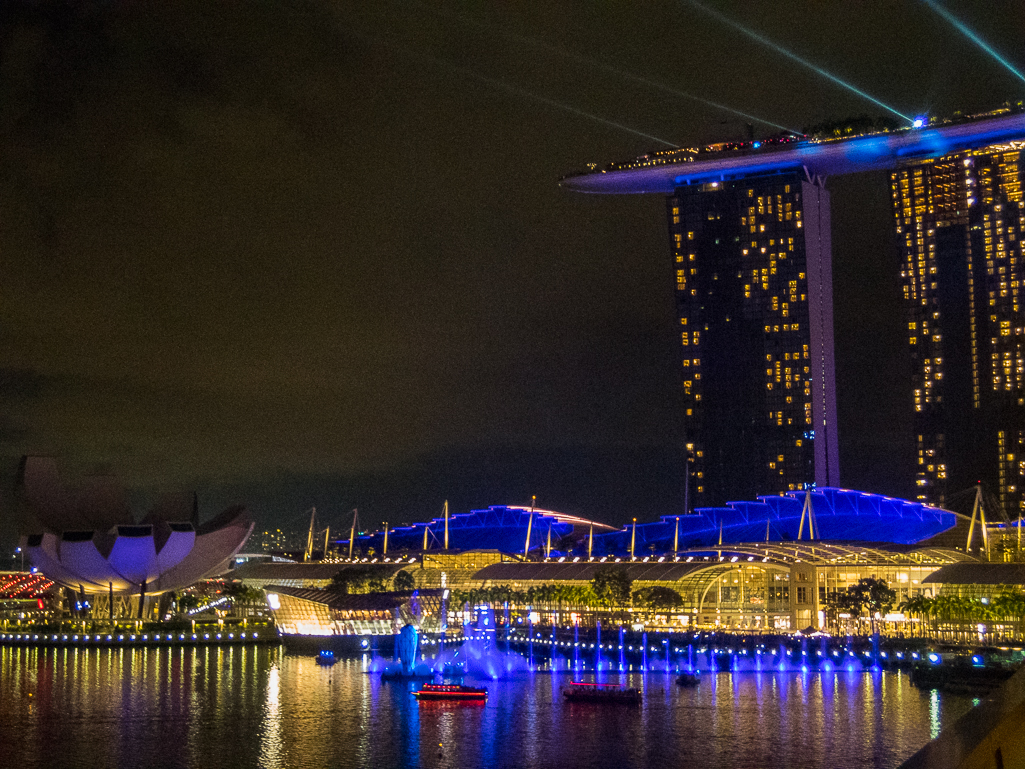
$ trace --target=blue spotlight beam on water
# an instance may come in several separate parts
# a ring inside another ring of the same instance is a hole
[[[801,132],[728,106],[686,92],[657,81],[640,76],[626,70],[603,63],[590,57],[557,47],[532,37],[496,28],[492,25],[479,23],[462,15],[422,6],[437,14],[453,17],[464,23],[480,28],[491,29],[506,38],[548,51],[553,54],[588,67],[614,75],[622,79],[638,83],[678,98],[689,100],[762,124],[797,135]]]
[[[1025,76],[1007,60],[1001,56],[978,35],[970,29],[946,9],[934,0],[922,0],[925,4],[948,22],[1019,79],[1025,82]]]
[[[756,41],[811,70],[834,83],[911,123],[911,118],[838,77],[821,68],[792,52],[774,43],[765,37],[751,30],[717,11],[702,4],[696,0],[686,0],[689,4]]]

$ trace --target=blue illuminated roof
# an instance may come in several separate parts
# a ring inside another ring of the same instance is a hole
[[[678,546],[679,550],[722,544],[796,540],[809,538],[809,522],[801,523],[807,491],[795,491],[783,496],[763,496],[756,502],[731,502],[723,508],[700,508],[690,515],[664,516],[657,522],[637,525],[635,535],[631,527],[612,533],[595,536],[594,553],[629,554],[631,536],[635,537],[634,552],[639,555],[671,552],[679,525]],[[852,541],[902,544],[909,545],[924,541],[955,526],[957,517],[954,513],[912,501],[855,491],[832,488],[811,489],[811,505],[815,527],[815,540]]]
[[[635,537],[634,551],[637,556],[671,554],[678,525],[678,550],[729,544],[808,540],[809,522],[801,522],[807,491],[795,491],[782,496],[764,496],[755,501],[731,502],[720,508],[700,508],[690,515],[665,515],[658,521],[616,531],[606,525],[552,511],[499,505],[448,517],[448,550],[496,550],[507,553],[523,553],[529,523],[531,551],[546,548],[550,530],[552,548],[558,554],[586,555],[589,536],[593,528],[593,555],[629,555],[631,536]],[[814,518],[814,539],[820,541],[889,543],[912,546],[956,526],[956,514],[913,501],[856,491],[833,488],[811,489],[811,505]],[[427,522],[389,529],[388,552],[421,551],[426,528],[429,551],[444,548],[445,518],[439,517]],[[356,537],[355,545],[364,552],[371,547],[382,554],[383,532]]]
[[[492,506],[485,509],[450,515],[448,521],[448,546],[450,550],[497,550],[508,553],[522,553],[526,544],[528,525],[530,520],[530,550],[546,546],[550,530],[553,547],[569,535],[581,536],[593,528],[596,534],[613,530],[610,526],[554,511],[513,506]],[[427,532],[428,549],[444,548],[445,518],[437,517],[428,522],[390,528],[388,536],[389,551],[422,550],[425,528]],[[383,531],[357,537],[355,545],[364,551],[370,547],[381,553],[383,546]]]
[[[956,151],[990,146],[1011,141],[1025,140],[1025,112],[1016,112],[976,120],[824,141],[806,140],[777,143],[751,143],[741,150],[679,155],[680,162],[666,162],[667,153],[645,157],[625,166],[565,177],[560,186],[579,192],[603,194],[670,194],[679,186],[806,168],[809,174],[826,176],[892,168],[901,160],[936,158]]]

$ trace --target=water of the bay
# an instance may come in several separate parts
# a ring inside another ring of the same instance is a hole
[[[378,676],[365,674],[365,660],[342,660],[332,667],[320,667],[312,657],[290,655],[276,647],[97,649],[0,648],[0,766],[57,769],[68,767],[201,767],[211,769],[234,767],[560,767],[806,767],[893,768],[973,706],[973,698],[918,690],[901,673],[724,673],[707,677],[697,688],[680,688],[665,672],[629,676],[629,684],[645,689],[642,706],[569,704],[560,695],[570,676],[536,673],[518,680],[486,683],[490,693],[486,705],[419,703],[410,694],[410,685],[382,682]]]

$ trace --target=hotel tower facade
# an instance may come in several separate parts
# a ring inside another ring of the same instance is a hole
[[[693,507],[722,505],[733,499],[839,484],[834,365],[829,196],[821,181],[803,173],[791,172],[681,185],[667,199],[685,404],[684,418],[691,469],[690,498]]]
[[[891,173],[892,203],[902,264],[902,278],[912,365],[912,398],[917,456],[917,499],[941,506],[950,504],[952,496],[981,482],[997,499],[1003,512],[1011,521],[1025,513],[1025,314],[1022,303],[1025,286],[1025,266],[1022,239],[1025,228],[1025,204],[1022,199],[1023,143],[1010,143],[948,154],[936,159],[904,163]]]

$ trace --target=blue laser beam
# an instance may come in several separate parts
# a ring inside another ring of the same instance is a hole
[[[604,63],[584,55],[562,49],[532,37],[500,29],[492,25],[481,23],[456,13],[430,8],[435,13],[455,18],[466,24],[491,30],[508,39],[517,41],[544,50],[561,57],[598,70],[612,74],[622,79],[642,84],[654,89],[682,99],[689,100],[762,124],[797,135],[801,132],[728,106],[683,91],[665,84]]]
[[[629,127],[552,99],[536,94],[527,90],[458,66],[439,61],[442,65],[471,78],[507,91],[513,94],[548,105],[572,114],[591,120],[609,127],[651,140],[671,148],[676,149],[678,145],[658,137]]]
[[[644,138],[673,149],[677,149],[679,145],[651,134],[646,133],[622,124],[593,114],[578,108],[532,92],[522,88],[454,64],[422,52],[413,52],[381,39],[349,31],[347,34],[374,44],[382,45],[406,55],[421,58],[463,76],[505,91],[522,98],[537,102],[592,121],[599,124],[639,137]]]
[[[731,19],[723,14],[694,0],[684,0],[689,4],[752,39],[811,70],[832,82],[865,99],[911,123],[911,118],[849,83],[788,50],[778,45],[767,38]]]
[[[979,36],[958,19],[945,8],[933,0],[922,0],[925,4],[948,22],[1019,79],[1025,82],[1025,75],[999,54]]]
[[[525,36],[503,32],[502,34],[509,36],[550,51],[565,58],[615,75],[623,79],[639,83],[676,97],[693,101],[766,125],[794,134],[800,134],[800,132],[779,124],[750,114],[725,105],[690,94],[667,85],[603,63],[580,54],[563,50]]]

